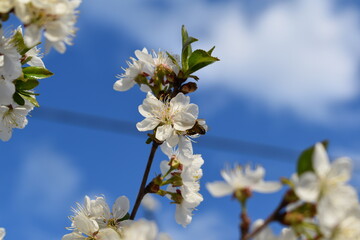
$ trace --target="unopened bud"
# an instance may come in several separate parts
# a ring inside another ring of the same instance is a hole
[[[304,220],[304,215],[298,212],[290,212],[285,214],[283,220],[282,218],[282,223],[289,226],[297,225],[303,222]]]
[[[172,156],[169,162],[169,166],[173,169],[180,170],[182,169],[182,165],[180,161],[175,157],[177,156]]]
[[[181,92],[185,94],[193,92],[197,90],[197,84],[193,82],[191,82],[184,84],[181,88]]]
[[[182,178],[181,179],[181,174],[179,173],[172,173],[172,177],[168,180],[171,181],[172,186],[175,187],[179,187],[183,185]]]
[[[298,196],[295,194],[294,190],[290,189],[292,190],[290,190],[287,192],[286,193],[284,197],[284,199],[286,202],[286,203],[290,204],[288,203],[293,203],[299,200]]]

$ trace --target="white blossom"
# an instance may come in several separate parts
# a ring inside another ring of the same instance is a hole
[[[332,226],[320,225],[322,232],[324,235],[324,240],[359,240],[360,238],[360,210],[359,206],[357,206],[350,210],[343,218],[339,220],[335,226]]]
[[[1,0],[0,3],[0,13],[8,13],[14,6],[14,0]]]
[[[85,196],[84,201],[84,205],[78,204],[78,209],[73,209],[75,216],[80,215],[84,215],[90,219],[96,220],[100,227],[104,227],[108,225],[114,225],[119,226],[118,221],[119,220],[126,216],[129,210],[130,206],[129,201],[127,197],[123,196],[118,197],[113,205],[111,212],[109,207],[104,197],[96,197],[95,199],[91,199],[87,196]]]
[[[148,131],[156,128],[156,132],[155,137],[160,141],[166,141],[171,146],[175,146],[179,141],[179,134],[193,127],[196,121],[198,114],[198,106],[194,104],[190,104],[190,98],[182,93],[178,93],[175,97],[170,100],[161,101],[156,98],[152,93],[148,92],[147,96],[142,105],[139,106],[139,111],[141,115],[145,117],[145,119],[136,125],[139,131]]]
[[[44,35],[47,41],[46,40],[47,49],[54,47],[57,51],[61,53],[65,52],[66,48],[65,44],[70,45],[76,30],[74,26],[76,22],[76,16],[77,12],[76,8],[80,5],[81,1],[77,0],[17,0],[15,6],[15,13],[17,16],[26,26],[24,39],[27,46],[33,46],[39,43],[41,38],[41,33],[44,29]]]
[[[12,96],[15,91],[15,87],[12,81],[16,79],[22,74],[22,70],[20,60],[21,57],[17,51],[16,47],[11,43],[9,39],[4,36],[1,28],[0,31],[0,104],[4,105],[8,105],[12,103]]]
[[[174,175],[181,178],[181,185],[176,185],[180,183],[176,180],[176,184],[171,184],[167,187],[167,191],[179,196],[174,200],[176,204],[176,209],[175,216],[176,222],[184,227],[192,221],[192,212],[203,200],[203,196],[199,193],[200,187],[199,181],[202,176],[201,166],[203,165],[204,161],[200,155],[192,155],[192,147],[190,141],[185,138],[182,138],[177,149],[171,147],[166,144],[161,145],[162,151],[169,157],[170,161],[162,161],[160,166],[163,176],[167,175],[164,179],[171,179],[172,175]],[[174,169],[169,175],[168,172],[170,169],[170,165],[179,165],[177,169]],[[169,195],[167,197],[171,199],[173,197]]]
[[[314,172],[309,171],[302,174],[299,178],[295,183],[295,191],[299,198],[305,201],[311,202],[315,202],[318,200],[330,190],[339,186],[343,185],[350,179],[351,175],[351,159],[343,157],[337,159],[331,164],[330,164],[328,156],[324,147],[320,142],[315,145],[314,153],[312,157]]]
[[[0,240],[3,240],[6,234],[6,232],[5,228],[0,228]]]
[[[15,85],[12,81],[8,81],[1,79],[0,80],[0,105],[11,105],[9,104],[13,103],[13,95],[15,92]]]
[[[126,91],[133,87],[137,82],[140,84],[140,88],[142,91],[147,92],[151,90],[149,86],[153,85],[148,79],[154,78],[156,73],[156,69],[161,68],[169,71],[178,74],[180,68],[175,64],[172,61],[165,52],[160,52],[156,53],[153,51],[151,55],[145,47],[142,51],[138,50],[135,51],[135,54],[138,59],[130,58],[132,62],[127,62],[128,68],[124,69],[125,73],[122,74],[116,77],[120,80],[116,81],[114,85],[114,90],[119,91]],[[144,81],[146,78],[146,83],[142,83],[137,81],[140,75]],[[165,82],[162,87],[163,87],[167,84]],[[179,58],[176,54],[174,57]]]
[[[154,198],[151,194],[146,194],[143,198],[141,202],[141,205],[148,211],[153,212],[157,210],[160,206],[160,204],[158,200]]]
[[[164,52],[159,51],[157,54],[154,50],[151,55],[145,47],[142,51],[139,50],[135,51],[135,54],[138,59],[146,64],[149,68],[145,69],[145,73],[151,76],[154,76],[155,72],[155,70],[159,67],[161,67],[168,70],[173,72],[177,75],[179,72],[179,67],[175,64],[173,62],[168,56],[165,52]],[[174,55],[175,59],[177,59],[177,62],[179,62],[179,55]]]
[[[239,190],[247,189],[258,192],[265,193],[269,193],[277,191],[281,188],[281,184],[278,182],[264,182],[263,178],[265,174],[265,170],[262,166],[257,166],[253,171],[250,166],[246,165],[244,169],[240,165],[236,165],[234,169],[221,170],[221,174],[225,181],[216,181],[212,183],[207,183],[206,186],[209,192],[215,197],[220,197],[232,194]]]
[[[14,104],[10,106],[0,106],[0,139],[4,141],[8,141],[11,138],[12,134],[12,130],[13,128],[17,128],[21,129],[25,127],[26,126],[28,122],[27,118],[26,118],[28,114],[33,108],[34,107],[26,103],[24,106],[16,105],[18,104]]]

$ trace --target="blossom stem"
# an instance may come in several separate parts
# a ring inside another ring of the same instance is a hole
[[[259,233],[265,228],[273,221],[277,220],[281,214],[281,210],[289,203],[286,198],[285,196],[283,199],[277,207],[269,217],[264,221],[262,225],[261,225],[255,229],[250,233],[242,237],[242,240],[249,240],[256,236]]]
[[[246,208],[243,207],[240,216],[241,221],[240,228],[241,235],[240,239],[244,239],[244,238],[248,233],[250,227],[251,221],[247,213]]]
[[[156,151],[159,145],[159,144],[154,141],[153,142],[152,147],[144,173],[143,177],[139,190],[136,200],[135,204],[131,213],[130,218],[132,220],[134,220],[135,217],[138,209],[142,200],[146,193],[145,190],[146,184],[151,167],[155,154]]]

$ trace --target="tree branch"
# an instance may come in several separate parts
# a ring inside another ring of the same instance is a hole
[[[159,145],[159,144],[154,141],[153,142],[152,147],[144,173],[143,177],[139,190],[136,200],[135,204],[131,213],[130,218],[132,220],[134,220],[135,217],[138,209],[142,200],[146,193],[145,190],[146,184],[151,167],[155,154],[156,151]]]

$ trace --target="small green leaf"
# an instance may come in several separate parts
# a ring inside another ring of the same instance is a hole
[[[47,78],[55,74],[52,73],[52,72],[47,69],[40,67],[25,67],[24,69],[23,67],[24,78],[33,79],[42,79]]]
[[[19,105],[23,106],[25,104],[25,100],[23,98],[19,93],[15,92],[13,96],[13,100]]]
[[[28,80],[26,81],[16,81],[16,89],[19,90],[31,90],[38,86],[39,85],[39,81],[35,80]]]
[[[214,46],[208,51],[207,52],[210,56],[215,48],[215,46]]]
[[[189,58],[188,65],[189,63],[189,68],[187,74],[189,74],[193,73],[198,70],[214,62],[219,61],[219,59],[210,55],[209,53],[203,50],[197,49],[199,50],[194,51]]]
[[[192,52],[192,49],[191,44],[194,42],[198,41],[198,39],[191,37],[189,37],[188,33],[184,25],[182,27],[182,54],[181,59],[182,67],[184,71],[187,71],[188,67],[188,59]]]
[[[194,75],[189,75],[188,77],[192,78],[197,81],[199,80],[199,77],[198,77]]]
[[[304,173],[310,171],[314,172],[313,165],[313,155],[315,147],[315,145],[303,151],[298,159],[297,168],[297,172],[298,176],[300,176]],[[328,143],[326,140],[321,142],[325,148],[326,149],[327,149]]]
[[[37,101],[34,97],[23,95],[22,96],[22,97],[29,101],[31,103],[36,107],[40,107],[39,103]]]
[[[22,56],[32,48],[27,47],[24,41],[22,33],[21,34],[20,30],[16,30],[13,36],[12,37],[10,42],[17,48],[17,50],[21,56]]]
[[[153,140],[150,136],[146,141],[146,144],[150,144]]]

